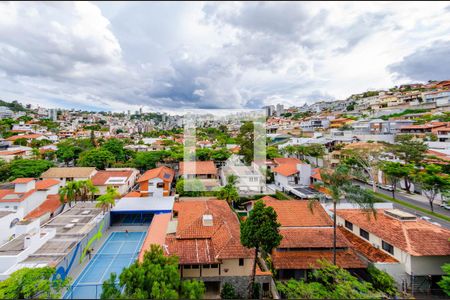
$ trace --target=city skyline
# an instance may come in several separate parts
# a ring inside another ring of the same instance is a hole
[[[111,111],[138,110],[141,106],[146,111],[181,112],[185,109],[254,108],[280,103],[299,106],[319,100],[344,99],[352,94],[374,89],[381,89],[404,83],[446,79],[448,61],[450,24],[444,21],[450,16],[449,3],[271,3],[132,3],[40,3],[34,7],[23,3],[1,3],[0,8],[2,15],[0,72],[2,93],[0,99],[53,107]]]

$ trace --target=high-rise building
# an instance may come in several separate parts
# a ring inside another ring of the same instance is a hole
[[[282,104],[277,104],[276,107],[276,115],[279,116],[284,113],[284,105]]]
[[[49,109],[48,112],[48,118],[53,121],[57,121],[57,109]]]

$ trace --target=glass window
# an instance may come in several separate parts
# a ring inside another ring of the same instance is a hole
[[[394,247],[390,244],[384,241],[382,241],[382,249],[386,251],[391,254],[394,254]]]
[[[369,233],[366,231],[360,228],[360,236],[367,240],[369,240]]]
[[[239,258],[239,266],[244,266],[244,259],[243,258]]]
[[[345,221],[345,227],[351,230],[353,230],[353,224],[350,222],[349,221]]]

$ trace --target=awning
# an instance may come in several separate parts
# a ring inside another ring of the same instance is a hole
[[[125,212],[129,213],[134,212],[138,213],[141,212],[148,212],[157,214],[162,213],[170,213],[172,210],[174,202],[174,196],[158,197],[151,196],[149,197],[126,197],[116,201],[116,205],[113,207],[112,212],[115,213]]]

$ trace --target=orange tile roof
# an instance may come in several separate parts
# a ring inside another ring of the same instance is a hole
[[[15,190],[0,190],[0,202],[8,202],[6,203],[13,202],[21,202],[28,198],[28,196],[29,196],[35,192],[36,190],[33,189],[29,191],[24,193],[17,193],[13,191]],[[7,196],[8,196],[8,198],[4,198]]]
[[[34,178],[18,178],[16,179],[10,183],[17,184],[21,184],[28,183],[36,179]]]
[[[338,229],[346,238],[352,246],[354,250],[360,253],[365,257],[372,262],[391,263],[397,263],[398,261],[393,257],[386,253],[382,250],[375,247],[367,241],[350,232],[350,231],[346,229],[339,225]]]
[[[415,221],[400,221],[384,214],[384,210],[377,210],[376,219],[360,209],[337,210],[337,215],[344,219],[373,234],[384,240],[394,246],[414,256],[433,256],[450,255],[450,230],[434,225],[426,221],[419,219]]]
[[[139,260],[142,261],[144,256],[145,250],[150,249],[150,246],[153,244],[159,245],[163,247],[165,242],[167,228],[169,223],[171,219],[171,215],[169,212],[165,214],[158,214],[154,216],[147,232],[146,238],[144,241],[143,245],[139,254]]]
[[[282,227],[305,226],[323,227],[332,226],[332,220],[322,207],[318,202],[314,202],[311,211],[309,201],[305,200],[278,200],[269,196],[262,197],[262,199],[267,206],[271,206],[277,212],[278,220]]]
[[[333,248],[333,228],[331,227],[320,228],[302,227],[297,228],[281,228],[280,233],[282,234],[283,238],[278,248]],[[348,247],[348,243],[345,238],[343,234],[337,231],[337,247]]]
[[[49,195],[45,201],[38,207],[25,216],[25,219],[33,219],[38,218],[42,216],[47,213],[52,213],[56,211],[62,204],[60,200],[59,195]]]
[[[60,181],[55,179],[46,179],[36,182],[35,188],[38,190],[44,190],[49,188],[60,183]]]
[[[26,152],[26,150],[11,150],[9,151],[0,151],[0,156],[11,155],[25,154]]]
[[[40,137],[44,135],[38,134],[25,134],[23,135],[18,135],[12,136],[6,139],[6,140],[11,141],[16,141],[18,139],[23,139],[21,138],[28,139],[35,139]]]
[[[296,158],[286,158],[282,157],[280,158],[274,158],[273,161],[277,164],[279,165],[284,164],[299,164],[303,162]]]
[[[141,195],[142,194],[138,191],[132,191],[130,192],[124,196],[122,197],[140,197]]]
[[[290,176],[299,172],[296,164],[281,164],[273,169],[273,172],[276,173],[280,174],[284,176]]]
[[[132,175],[133,171],[129,170],[107,170],[103,171],[97,171],[93,177],[91,179],[93,184],[97,186],[105,185],[109,178],[114,177],[126,177],[127,179]]]
[[[219,259],[244,258],[251,258],[254,252],[250,249],[243,247],[240,242],[240,225],[237,217],[232,211],[226,202],[222,200],[208,200],[204,201],[183,201],[175,203],[173,210],[178,212],[178,220],[176,234],[168,234],[166,237],[166,253],[170,255],[174,254],[178,256],[181,264],[197,264],[218,262]],[[203,226],[202,219],[204,214],[209,214],[213,216],[213,226]]]
[[[272,256],[274,269],[315,269],[320,267],[316,260],[323,259],[333,262],[333,251],[328,251],[273,251]],[[337,265],[343,268],[349,269],[360,268],[366,268],[367,264],[359,258],[355,252],[351,250],[338,250],[336,259],[337,261]]]
[[[322,181],[320,170],[320,168],[314,168],[313,170],[312,168],[312,173],[311,178],[313,178],[319,181]]]
[[[175,173],[172,169],[165,166],[160,166],[160,167],[146,171],[137,181],[138,182],[142,182],[147,181],[154,178],[159,178],[166,182],[172,182]]]
[[[179,165],[179,173],[180,175],[189,174],[204,175],[211,174],[217,175],[217,169],[213,161],[192,161],[190,162],[180,162]]]

